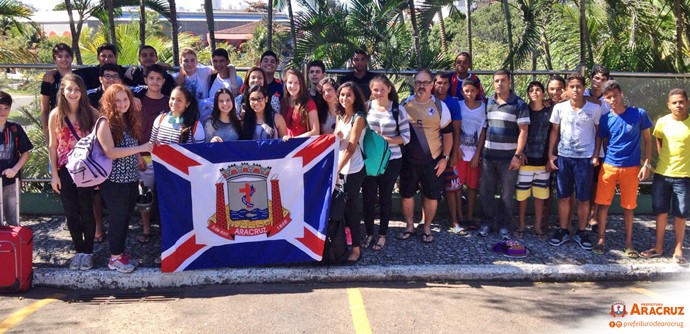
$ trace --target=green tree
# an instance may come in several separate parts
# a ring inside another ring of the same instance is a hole
[[[21,39],[31,38],[30,31],[36,31],[31,24],[31,29],[25,29],[24,24],[18,19],[29,19],[32,14],[31,9],[25,5],[11,0],[0,0],[0,62],[5,63],[13,63],[20,62],[31,63],[37,58],[25,49],[21,43],[8,43],[7,38],[11,36],[11,31],[16,30],[23,38]]]

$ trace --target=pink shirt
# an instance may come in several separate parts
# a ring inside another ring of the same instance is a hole
[[[59,169],[67,164],[68,156],[69,154],[76,144],[78,140],[70,130],[65,122],[62,127],[57,130],[57,138],[58,142],[57,153],[57,165]],[[81,138],[89,134],[84,134],[81,130],[78,123],[76,121],[73,126],[78,135]]]

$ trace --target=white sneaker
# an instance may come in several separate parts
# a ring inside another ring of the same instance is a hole
[[[83,254],[81,262],[79,269],[82,270],[88,270],[92,268],[93,268],[94,263],[93,256],[92,254]]]
[[[499,239],[504,240],[509,240],[510,238],[510,234],[508,230],[509,229],[501,228],[499,231]]]
[[[81,266],[82,259],[85,254],[81,253],[77,253],[71,260],[69,265],[69,269],[72,270],[78,270]]]
[[[136,261],[132,260],[128,255],[123,255],[119,258],[115,259],[111,258],[108,264],[108,268],[112,270],[116,270],[122,273],[130,273],[135,270],[137,265]]]

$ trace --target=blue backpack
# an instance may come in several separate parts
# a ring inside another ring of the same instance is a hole
[[[352,120],[353,124],[356,116],[360,116],[364,118],[366,125],[363,141],[363,145],[360,148],[364,161],[365,168],[367,176],[378,176],[384,174],[389,162],[391,154],[388,143],[384,138],[370,129],[364,113],[358,112]]]

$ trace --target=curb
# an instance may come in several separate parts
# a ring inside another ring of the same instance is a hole
[[[609,265],[586,264],[582,265],[549,265],[515,264],[508,265],[407,265],[352,267],[301,267],[279,268],[235,268],[196,270],[172,273],[161,273],[159,268],[140,268],[130,274],[121,274],[104,268],[86,271],[74,271],[64,268],[35,268],[34,273],[34,286],[40,286],[87,290],[110,289],[169,288],[193,286],[226,284],[295,283],[391,282],[400,281],[492,281],[571,282],[617,280],[627,281],[636,280],[690,279],[690,270],[667,264]]]

